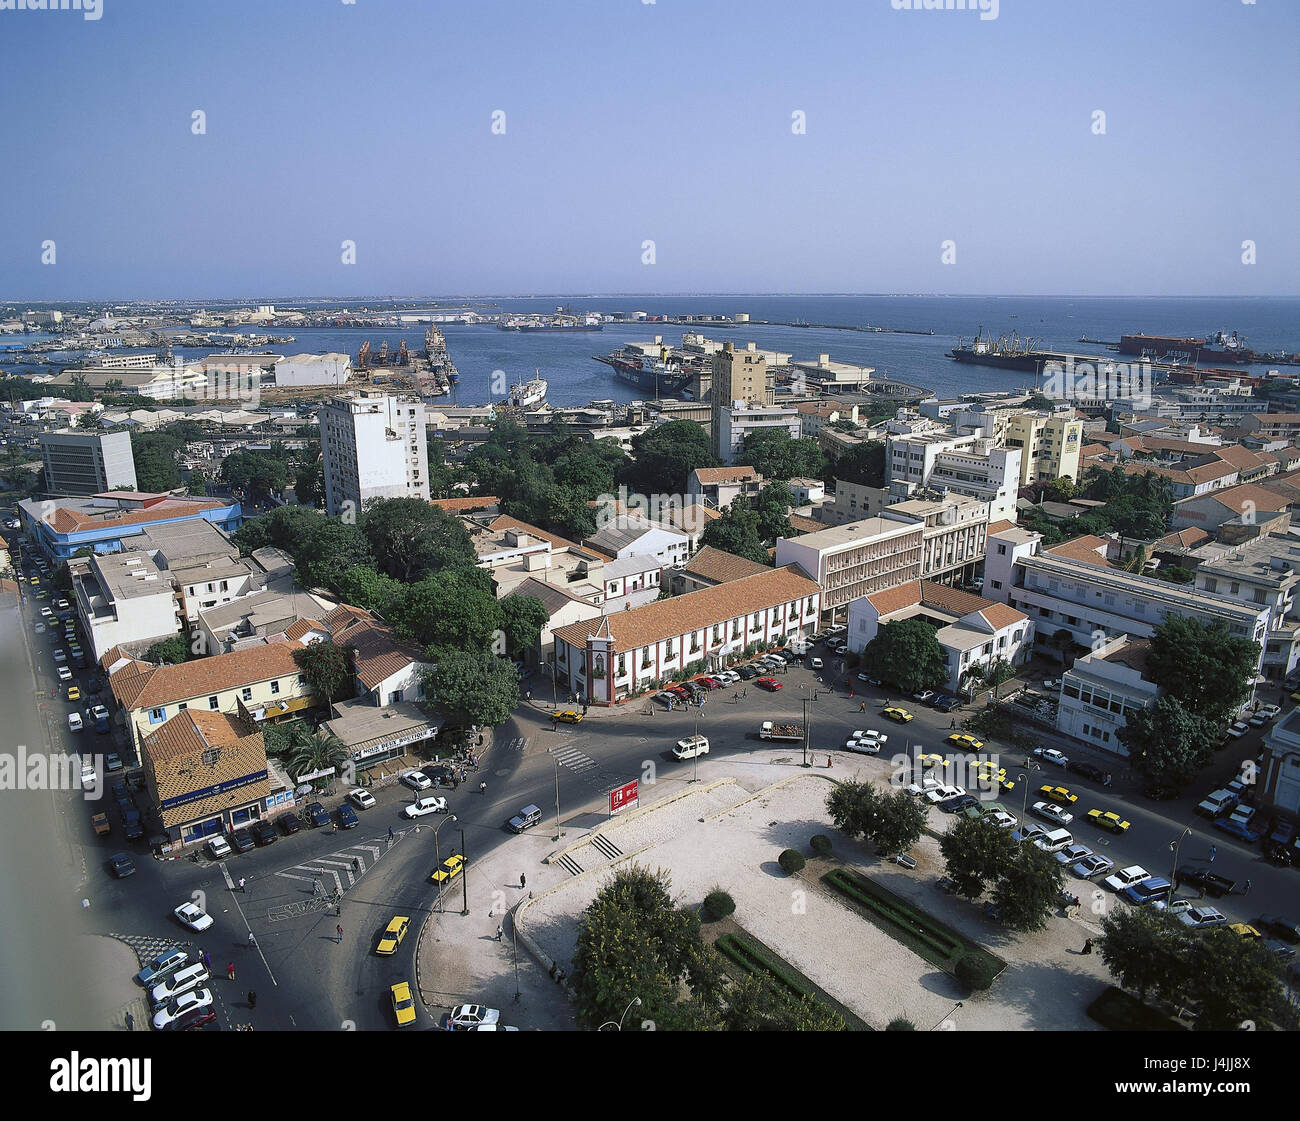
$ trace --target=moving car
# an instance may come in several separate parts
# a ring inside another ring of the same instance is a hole
[[[409,929],[410,921],[409,916],[396,916],[390,920],[385,930],[380,937],[375,952],[380,955],[390,955],[394,954],[404,939]]]
[[[1088,823],[1115,833],[1125,833],[1131,826],[1131,822],[1123,819],[1116,813],[1095,808],[1089,810],[1087,814]]]
[[[182,994],[155,1013],[152,1022],[154,1028],[160,1030],[175,1028],[178,1021],[196,1009],[212,1007],[213,999],[209,989],[196,989]]]
[[[422,791],[429,788],[433,785],[431,780],[419,770],[412,770],[405,773],[401,776],[399,781],[411,788],[418,791]]]
[[[257,845],[265,847],[278,841],[278,835],[272,822],[268,820],[261,820],[251,826],[251,833]]]
[[[452,854],[430,875],[430,881],[441,886],[463,873],[464,858],[459,854]]]
[[[908,710],[898,707],[891,706],[884,709],[882,715],[889,719],[902,723],[908,723],[915,718]]]
[[[416,1009],[409,982],[403,981],[391,986],[391,999],[397,1026],[404,1026],[414,1023],[417,1017]]]
[[[1058,750],[1053,748],[1041,748],[1034,748],[1033,755],[1036,757],[1057,766],[1066,767],[1069,763],[1068,757]]]
[[[1061,786],[1043,785],[1038,793],[1046,800],[1062,806],[1069,806],[1077,802],[1078,797],[1066,788]]]
[[[706,736],[695,735],[678,741],[672,751],[673,756],[679,760],[690,759],[709,754],[709,740]]]
[[[824,667],[824,663],[821,657],[814,656],[810,660],[809,664],[811,669],[815,670],[819,670]]]
[[[428,814],[441,813],[447,812],[447,801],[445,797],[425,795],[403,809],[404,816],[411,820]]]
[[[362,789],[354,789],[348,793],[348,799],[356,806],[361,809],[367,809],[376,806],[376,801],[369,791]]]
[[[559,722],[574,724],[580,723],[583,719],[583,714],[577,710],[571,709],[567,709],[554,713],[553,719]]]
[[[71,702],[78,702],[81,698],[81,689],[75,684],[68,687],[67,694],[67,699]]]
[[[192,901],[188,901],[173,909],[173,915],[184,925],[192,931],[201,932],[213,926],[213,919]]]
[[[1069,825],[1073,820],[1073,815],[1054,803],[1044,801],[1034,802],[1031,808],[1034,813],[1040,817],[1060,825]]]
[[[972,751],[980,751],[984,746],[984,741],[968,733],[952,733],[946,737],[946,742],[959,748],[963,748]]]
[[[858,730],[853,733],[846,742],[845,749],[852,752],[874,755],[878,753],[888,740],[888,736],[876,730]]]
[[[452,1009],[448,1018],[448,1026],[453,1030],[465,1030],[489,1024],[495,1024],[499,1022],[500,1014],[498,1010],[479,1005],[465,1004]]]
[[[340,829],[349,829],[355,827],[359,824],[359,818],[352,806],[345,802],[340,805],[338,813]]]
[[[1130,866],[1105,878],[1103,882],[1107,887],[1116,892],[1120,892],[1145,880],[1151,878],[1151,874],[1139,866]]]
[[[230,846],[223,837],[218,835],[209,839],[208,844],[209,854],[215,859],[221,859],[230,856],[232,851]]]
[[[1178,885],[1189,884],[1198,888],[1204,893],[1215,896],[1229,895],[1235,888],[1236,884],[1234,880],[1205,869],[1187,868],[1179,868],[1176,873]]]
[[[774,692],[783,688],[783,684],[770,677],[759,677],[755,683],[759,686],[769,691]]]
[[[1080,762],[1070,762],[1067,767],[1068,771],[1078,774],[1092,781],[1103,782],[1105,778],[1105,773],[1103,769],[1090,763]]]
[[[188,962],[189,956],[186,950],[179,948],[172,948],[162,952],[146,964],[135,976],[135,981],[144,986],[150,986],[160,979],[180,968]]]
[[[539,823],[542,819],[542,812],[538,806],[531,804],[522,809],[507,822],[508,827],[517,834]]]
[[[115,877],[121,879],[128,877],[136,871],[133,860],[129,854],[120,852],[112,855],[109,859],[110,866]]]

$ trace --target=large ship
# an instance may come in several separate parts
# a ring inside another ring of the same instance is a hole
[[[539,404],[545,400],[548,387],[547,381],[539,376],[527,381],[514,384],[510,387],[507,402],[508,406],[527,409]]]
[[[964,344],[961,338],[948,356],[958,362],[1038,374],[1047,362],[1065,357],[1052,352],[1038,349],[1035,345],[1037,340],[1019,337],[1014,331],[1010,337],[1003,335],[995,339],[990,335],[985,337],[981,326],[969,345]]]
[[[448,383],[456,383],[459,379],[459,373],[448,355],[445,338],[440,330],[436,326],[432,326],[425,331],[425,355],[434,371],[441,370]]]
[[[586,312],[577,312],[565,307],[557,307],[555,313],[547,315],[527,314],[506,315],[497,321],[499,329],[526,332],[557,331],[574,332],[603,331],[603,321],[598,313]]]
[[[692,371],[683,369],[678,364],[648,357],[638,357],[616,354],[600,360],[610,365],[618,378],[657,395],[678,393],[693,377]]]
[[[1149,358],[1153,361],[1174,361],[1180,364],[1193,365],[1220,363],[1247,364],[1258,360],[1255,352],[1246,345],[1246,339],[1235,332],[1220,331],[1210,338],[1195,338],[1156,336],[1139,333],[1122,335],[1118,349],[1120,354]]]

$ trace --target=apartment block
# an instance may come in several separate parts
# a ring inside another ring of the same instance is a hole
[[[1071,418],[1034,413],[1020,413],[1009,417],[1005,438],[1006,446],[1021,449],[1021,466],[1020,485],[1051,482],[1062,477],[1079,481],[1080,452],[1083,442],[1083,423]]]
[[[75,607],[94,658],[98,659],[114,646],[129,644],[146,644],[172,637],[181,631],[180,609],[171,581],[144,552],[127,552],[73,559],[69,563]]]
[[[320,409],[319,420],[325,481],[326,510],[332,516],[348,511],[360,512],[367,501],[377,498],[429,498],[424,404],[417,398],[396,397],[369,391],[332,396]]]
[[[104,432],[61,430],[39,434],[39,443],[44,461],[45,489],[52,495],[84,496],[119,490],[135,490],[137,482],[129,431]]]

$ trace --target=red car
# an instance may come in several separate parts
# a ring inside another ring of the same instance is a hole
[[[696,683],[710,690],[714,690],[720,687],[720,682],[713,678],[708,676],[701,676],[694,679]]]
[[[679,684],[668,688],[667,691],[675,695],[680,699],[689,700],[692,694],[683,686]]]
[[[782,683],[771,677],[760,677],[756,679],[755,684],[773,692],[779,690],[783,687]]]

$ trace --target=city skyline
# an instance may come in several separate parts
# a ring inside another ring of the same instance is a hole
[[[5,150],[21,154],[0,228],[0,292],[31,302],[231,297],[231,292],[347,300],[354,293],[416,292],[639,295],[856,294],[1175,296],[1295,296],[1300,242],[1288,194],[1300,171],[1292,107],[1300,100],[1291,48],[1300,36],[1300,8],[1199,2],[1147,6],[1000,3],[992,20],[975,11],[897,11],[889,0],[826,3],[811,20],[771,0],[747,4],[577,3],[540,9],[508,1],[473,13],[402,3],[174,8],[104,0],[100,13],[0,11],[0,52],[13,96],[39,112],[10,113],[0,125]]]

